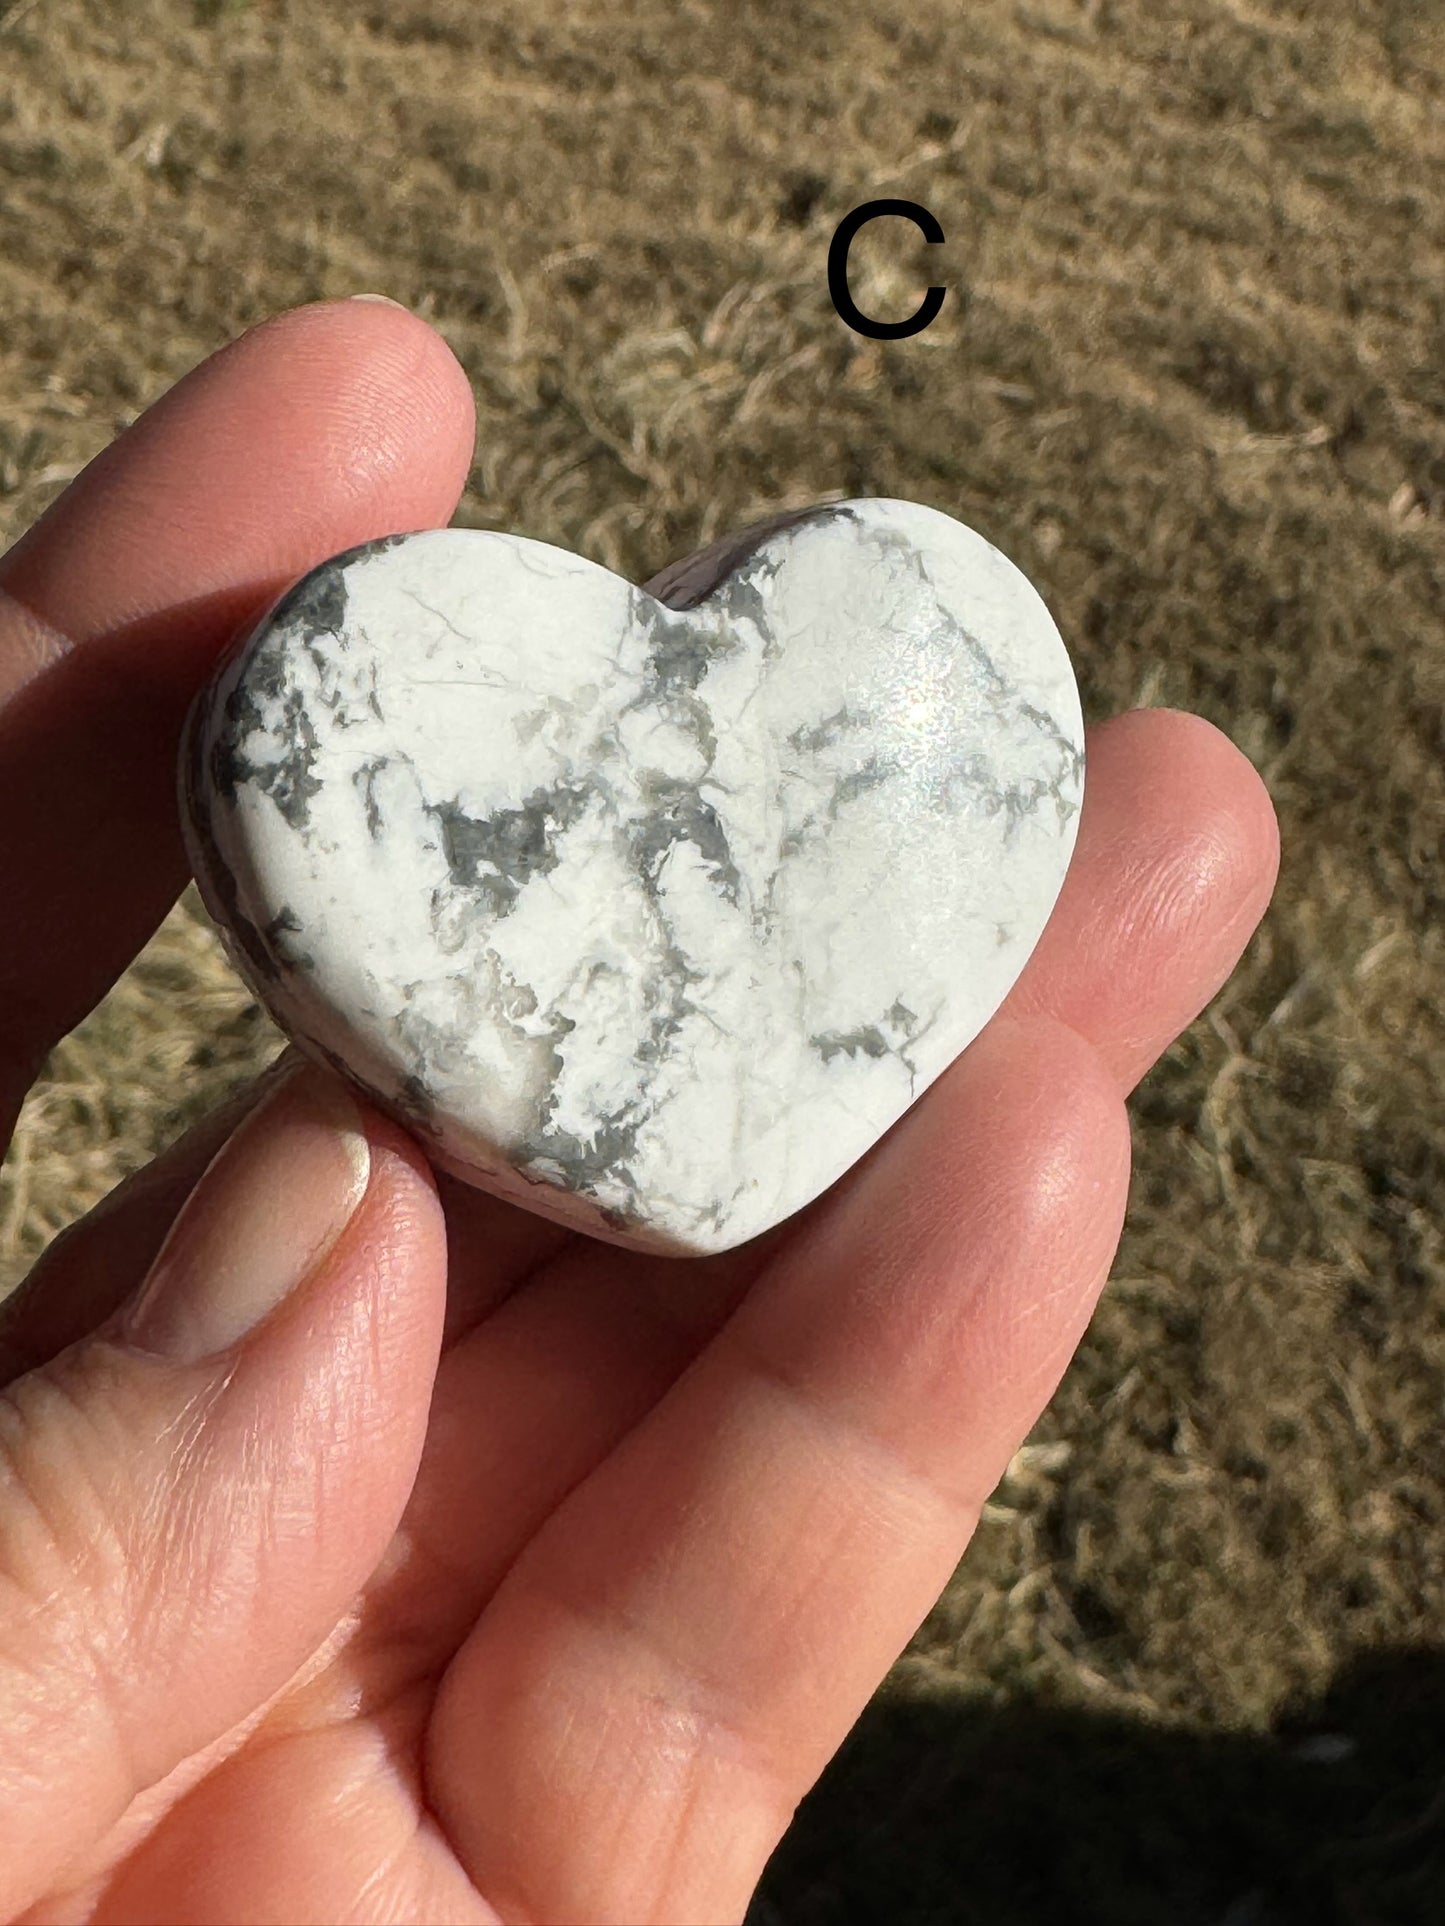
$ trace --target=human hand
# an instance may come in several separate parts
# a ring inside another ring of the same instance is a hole
[[[736,1920],[788,1818],[946,1582],[988,1495],[1064,1371],[1113,1259],[1129,1180],[1125,1094],[1226,978],[1270,896],[1278,854],[1273,810],[1249,763],[1200,719],[1152,710],[1095,727],[1076,856],[1047,932],[1000,1015],[855,1170],[795,1220],[721,1258],[670,1262],[601,1245],[434,1176],[403,1132],[291,1058],[58,1240],[8,1310],[0,1352],[0,1915],[37,1921]],[[11,935],[0,961],[0,1105],[8,1128],[43,1053],[97,1000],[172,903],[184,879],[172,783],[181,716],[226,638],[304,568],[352,542],[449,519],[471,455],[471,396],[443,343],[414,316],[346,302],[299,311],[253,333],[190,376],[99,459],[0,566],[0,883]]]

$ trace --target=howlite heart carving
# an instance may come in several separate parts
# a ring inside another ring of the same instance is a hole
[[[903,501],[863,500],[808,510],[726,542],[638,588],[577,555],[510,535],[452,530],[389,538],[340,555],[301,580],[228,661],[192,713],[182,771],[188,837],[200,886],[242,973],[283,1029],[408,1123],[443,1168],[541,1213],[627,1246],[699,1253],[730,1248],[795,1212],[855,1162],[981,1029],[1019,974],[1055,903],[1073,850],[1083,783],[1083,723],[1069,659],[1043,603],[1022,575],[979,535],[939,512]]]

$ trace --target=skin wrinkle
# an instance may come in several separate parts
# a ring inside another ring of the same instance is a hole
[[[87,1590],[114,1597],[119,1610],[105,1617],[105,1625],[123,1623],[130,1574],[127,1542],[117,1527],[116,1489],[101,1489],[95,1475],[100,1466],[113,1473],[117,1462],[97,1418],[117,1415],[108,1408],[102,1371],[81,1374],[63,1369],[43,1378],[24,1378],[0,1396],[0,1450],[4,1467],[5,1503],[0,1513],[6,1531],[0,1547],[0,1570],[8,1591],[45,1598],[47,1608],[79,1579]],[[41,1573],[53,1568],[57,1578],[36,1591],[23,1568],[33,1563]],[[26,1513],[21,1538],[14,1535],[21,1503]],[[100,1448],[92,1453],[84,1448],[91,1437]]]
[[[73,646],[69,639],[45,622],[23,603],[0,586],[0,716],[12,698],[66,655]]]
[[[313,1809],[324,1821],[311,1835],[322,1844],[306,1856],[303,1875],[310,1880],[325,1869],[325,1844],[359,1820],[368,1843],[395,1833],[401,1849],[392,1862],[419,1848],[433,1858],[415,1865],[401,1883],[402,1895],[414,1896],[408,1908],[363,1915],[347,1902],[328,1901],[326,1918],[497,1918],[456,1864],[440,1865],[434,1855],[451,1851],[420,1797],[420,1772],[413,1739],[425,1716],[422,1706],[398,1701],[369,1709],[370,1727],[348,1730],[341,1719],[292,1724],[253,1722],[250,1741],[239,1757],[235,1748],[211,1761],[210,1776],[180,1785],[167,1806],[209,1834],[208,1807],[218,1796],[244,1799],[247,1779],[260,1779],[262,1803],[289,1822],[292,1806],[280,1806],[265,1780],[304,1782],[312,1769],[321,1785]],[[145,1916],[130,1892],[131,1866],[113,1863],[96,1883],[106,1894],[106,1916],[127,1919]],[[140,1891],[169,1873],[176,1848],[164,1832],[158,1838],[160,1865],[148,1861],[149,1841],[140,1844]],[[222,1834],[214,1876],[229,1908],[236,1905],[236,1882],[230,1875],[231,1846]],[[390,1773],[395,1796],[374,1812],[372,1799],[378,1773]],[[209,1918],[218,1902],[208,1892],[200,1915]],[[255,1868],[242,1861],[241,1887]],[[468,1902],[465,1915],[456,1909],[459,1894]]]
[[[265,1728],[277,1709],[331,1659],[333,1639],[329,1637],[295,1674],[248,1715],[208,1746],[180,1763],[165,1778],[135,1796],[107,1834],[103,1833],[91,1853],[83,1855],[83,1892],[92,1896],[82,1905],[80,1888],[59,1898],[80,1916],[88,1918],[98,1904],[98,1896],[124,1874],[123,1862],[138,1843],[142,1845],[197,1786],[207,1780],[245,1747],[248,1757],[284,1733],[270,1736]]]
[[[215,1579],[233,1550],[232,1538],[208,1541],[195,1527],[203,1478],[186,1476],[187,1460],[200,1472],[204,1466],[207,1422],[226,1391],[230,1372],[200,1384],[158,1436],[177,1440],[161,1475],[146,1489],[128,1492],[129,1480],[122,1480],[119,1494],[90,1486],[92,1505],[74,1534],[92,1558],[99,1543],[109,1542],[113,1551],[106,1582],[87,1589],[115,1595],[113,1607],[100,1615],[100,1623],[120,1641],[112,1653],[95,1652],[95,1668],[113,1680],[117,1706],[126,1698],[125,1675],[147,1671],[146,1653],[175,1646],[185,1620],[201,1602],[218,1596]],[[94,1368],[73,1387],[64,1373],[50,1383],[62,1387],[76,1424],[94,1434],[97,1416],[112,1418],[124,1438],[134,1429],[129,1416],[94,1396]],[[123,1462],[102,1436],[95,1451],[83,1447],[68,1454],[64,1488],[69,1503],[77,1485],[76,1468],[94,1462],[110,1466]],[[116,1382],[106,1348],[77,1356],[98,1365],[101,1381]],[[126,1760],[136,1786],[150,1781],[137,1756]],[[74,1556],[65,1552],[63,1531],[51,1531],[64,1562],[73,1570]],[[132,1710],[128,1719],[116,1714],[122,1726],[138,1733],[146,1728]],[[148,1539],[169,1548],[148,1561],[144,1554]],[[38,1422],[48,1433],[55,1430],[52,1412]],[[129,1532],[112,1529],[112,1521],[129,1518]],[[174,1584],[177,1571],[188,1575],[178,1591]]]
[[[66,1724],[87,1739],[90,1800],[95,1833],[100,1836],[121,1820],[134,1795],[136,1765],[127,1742],[123,1696],[114,1690],[115,1680],[104,1667],[89,1670],[77,1666],[75,1658],[92,1656],[87,1645],[78,1653],[73,1643],[38,1686],[48,1710],[58,1703],[64,1704],[68,1693],[75,1717]],[[68,1876],[68,1861],[52,1862],[52,1877],[64,1881]],[[108,1768],[108,1783],[95,1785],[96,1759],[103,1761],[102,1777]],[[77,1781],[86,1784],[86,1774],[76,1773]],[[13,1796],[16,1787],[6,1787]]]
[[[750,1800],[738,1802],[756,1831],[763,1813],[770,1815],[768,1849],[776,1842],[796,1805],[796,1767],[787,1763],[790,1730],[795,1751],[801,1705],[788,1705],[775,1733],[758,1723],[759,1704],[750,1704],[741,1715],[728,1711],[727,1669],[715,1675],[668,1652],[637,1622],[600,1599],[594,1604],[560,1584],[539,1587],[562,1613],[601,1633],[606,1644],[631,1644],[647,1656],[643,1674],[648,1689],[630,1692],[629,1702],[640,1697],[666,1708],[671,1729],[690,1733],[688,1789],[666,1795],[666,1823],[653,1834],[663,1842],[661,1864],[668,1878],[684,1853],[698,1851],[687,1824],[706,1790],[702,1767],[726,1766],[730,1780],[740,1773],[752,1784]],[[822,1761],[842,1737],[835,1718],[819,1718],[816,1706],[808,1713],[808,1745]],[[949,1564],[977,1526],[978,1508],[966,1503],[956,1511]],[[896,1495],[870,1508],[873,1518],[894,1529],[900,1523]],[[600,1661],[593,1668],[600,1676],[631,1676],[639,1669],[632,1663]],[[924,1508],[940,1503],[954,1517],[955,1504],[921,1480]],[[828,1685],[813,1678],[808,1696],[827,1705]],[[800,1621],[807,1611],[807,1587],[801,1587],[791,1616]],[[569,1780],[586,1778],[579,1763],[568,1774]],[[907,1535],[926,1543],[927,1530],[911,1530]],[[667,1883],[658,1883],[657,1893],[669,1892]]]
[[[722,1680],[709,1680],[703,1670],[678,1662],[625,1617],[601,1602],[570,1595],[566,1587],[536,1586],[557,1614],[598,1635],[607,1647],[632,1646],[645,1657],[644,1667],[625,1661],[595,1666],[598,1677],[641,1678],[626,1694],[625,1705],[650,1704],[654,1711],[649,1728],[661,1708],[674,1739],[672,1754],[676,1760],[678,1734],[687,1734],[686,1782],[691,1790],[684,1794],[676,1820],[667,1829],[656,1893],[669,1890],[663,1881],[686,1844],[680,1820],[698,1798],[702,1768],[726,1764],[730,1777],[740,1773],[764,1793],[752,1807],[779,1814],[778,1833],[796,1804],[789,1768],[769,1755],[776,1749],[724,1709],[728,1695]],[[537,1896],[527,1908],[528,1918],[544,1919],[556,1916]],[[565,1759],[575,1712],[553,1746]],[[490,1885],[484,1866],[468,1867],[478,1887]],[[445,1808],[428,1799],[448,1833]],[[598,1726],[595,1742],[600,1754],[605,1742],[605,1726]],[[583,1776],[575,1763],[567,1773],[569,1782]],[[473,1856],[459,1845],[459,1855],[467,1865]]]
[[[414,1853],[423,1826],[423,1813],[418,1805],[414,1824],[410,1833],[399,1837],[389,1851],[384,1854],[354,1889],[344,1913],[339,1915],[349,1920],[359,1920],[368,1917],[366,1909],[369,1901],[380,1894],[394,1881],[403,1861]],[[392,1916],[389,1907],[385,1916]],[[384,1916],[378,1913],[371,1917]]]
[[[837,1402],[837,1386],[824,1387],[825,1402],[819,1398],[818,1387],[792,1374],[780,1354],[767,1352],[735,1318],[724,1325],[709,1345],[709,1364],[731,1352],[742,1366],[741,1381],[782,1397],[792,1417],[803,1421],[803,1428],[820,1434],[820,1458],[826,1462],[853,1462],[860,1454],[877,1463],[879,1486],[901,1487],[905,1492],[915,1487],[950,1506],[968,1509],[976,1503],[971,1491],[948,1489],[935,1471],[927,1470],[902,1444],[885,1436],[857,1410]],[[741,1388],[735,1395],[739,1402],[746,1394]],[[857,1402],[867,1403],[867,1393]]]
[[[1148,875],[1149,886],[1140,892],[1135,928],[1143,926],[1154,932],[1166,933],[1184,945],[1195,935],[1220,891],[1220,882],[1232,873],[1238,860],[1226,837],[1214,832],[1194,835],[1182,848],[1176,843],[1164,862],[1155,860],[1141,876]]]
[[[661,1903],[667,1895],[699,1885],[703,1867],[699,1864],[698,1819],[707,1815],[703,1774],[693,1771],[678,1809],[670,1840],[663,1848],[649,1916],[663,1918]],[[770,1767],[759,1773],[755,1762],[748,1762],[747,1771],[752,1786],[751,1811],[753,1832],[765,1831],[769,1851],[779,1840],[791,1820],[797,1803],[789,1790],[785,1775]],[[715,1848],[715,1855],[726,1863],[728,1854]],[[703,1756],[700,1748],[694,1758]]]
[[[67,1577],[45,1597],[37,1659],[35,1622],[22,1627],[31,1650],[7,1655],[0,1678],[0,1725],[11,1737],[41,1737],[36,1771],[24,1778],[32,1790],[43,1785],[48,1769],[44,1737],[59,1729],[65,1730],[67,1755],[73,1759],[77,1737],[84,1746],[87,1770],[76,1777],[87,1789],[96,1833],[102,1834],[120,1819],[141,1779],[127,1736],[131,1729],[120,1671],[101,1651],[87,1594],[78,1591]],[[54,1549],[55,1536],[37,1500],[24,1488]],[[4,1804],[12,1803],[21,1789],[6,1770]],[[51,1877],[63,1876],[63,1864],[52,1856]],[[12,1449],[7,1439],[3,1454],[13,1477]],[[13,1588],[15,1574],[8,1570],[4,1573],[7,1592]],[[8,1517],[15,1495],[7,1490],[5,1512]],[[21,1703],[15,1704],[16,1686],[22,1687]],[[28,1695],[22,1694],[27,1679],[32,1689]],[[0,1893],[5,1870],[0,1863]]]
[[[1008,1201],[1015,1219],[1023,1222],[1026,1242],[1039,1228],[1046,1239],[1080,1197],[1079,1170],[1092,1153],[1092,1140],[1088,1150],[1080,1147],[1072,1116],[1059,1119],[1047,1142],[1039,1145],[1026,1186]],[[1040,1015],[1027,1018],[1010,1016],[995,1019],[995,1036],[1005,1037],[1011,1034],[1047,1040],[1052,1032],[1062,1047],[1054,1053],[1056,1064],[1067,1050],[1076,1060],[1079,1071],[1095,1078],[1099,1112],[1107,1109],[1117,1146],[1115,1161],[1106,1173],[1095,1173],[1094,1183],[1126,1177],[1132,1160],[1127,1115],[1118,1087],[1118,1080],[1098,1047],[1076,1028],[1051,1017]],[[1045,1113],[1053,1094],[1041,1083],[1030,1093],[1036,1111]],[[1104,1119],[1098,1114],[1090,1139]]]
[[[929,1394],[919,1393],[921,1405],[936,1388],[935,1382],[954,1368],[960,1328],[975,1342],[985,1337],[996,1351],[1010,1348],[1000,1340],[994,1308],[1001,1301],[1013,1308],[1016,1298],[990,1278],[968,1303],[949,1312],[941,1310],[922,1327],[912,1324],[910,1348],[915,1372],[920,1350],[942,1351],[927,1374]],[[771,1361],[737,1320],[732,1320],[712,1342],[736,1349],[757,1376],[789,1389],[798,1403],[806,1403],[811,1391],[806,1381],[792,1377],[780,1353]],[[850,1442],[882,1447],[884,1443],[857,1411],[835,1410],[825,1417],[815,1409],[814,1418],[838,1441],[833,1448],[841,1453]],[[958,1269],[958,1260],[941,1266],[912,1251],[897,1267],[906,1273],[912,1298],[926,1306],[930,1300],[916,1289],[919,1276],[947,1276]],[[895,1441],[891,1447],[900,1475],[913,1482],[930,1476],[911,1456],[909,1447]],[[1032,1248],[1026,1231],[1016,1246],[1029,1254],[1017,1261],[1020,1273],[1041,1270],[1044,1251]],[[980,1506],[988,1493],[968,1490],[947,1493],[954,1503]],[[1122,1214],[1122,1200],[1115,1191],[1116,1201],[1100,1217],[1111,1226]],[[1093,1303],[1095,1292],[1072,1287],[1067,1294],[1088,1308]],[[1044,1236],[1035,1242],[1051,1243],[1055,1219],[1041,1222]],[[1024,1382],[1032,1384],[1047,1376],[1046,1368],[1030,1369]],[[866,1388],[855,1394],[855,1402],[866,1407],[870,1396]],[[1026,1320],[1010,1314],[1010,1329]],[[981,1323],[973,1313],[981,1306],[985,1313]],[[1076,1315],[1069,1320],[1071,1328],[1080,1322]],[[1090,1282],[1102,1285],[1102,1274]],[[830,1376],[840,1368],[834,1362]],[[827,1394],[837,1396],[830,1384]]]
[[[129,1643],[142,1656],[174,1649],[199,1601],[213,1600],[216,1594],[212,1573],[218,1562],[216,1547],[205,1540],[203,1508],[195,1495],[204,1488],[206,1461],[206,1425],[216,1401],[207,1386],[183,1403],[177,1423],[166,1430],[175,1439],[164,1475],[139,1494],[133,1535],[141,1555],[127,1548],[126,1567],[132,1575],[124,1623],[130,1626]],[[143,1556],[148,1541],[166,1548],[147,1570]],[[185,1574],[184,1587],[171,1589],[175,1573]],[[134,1669],[145,1671],[145,1656]]]

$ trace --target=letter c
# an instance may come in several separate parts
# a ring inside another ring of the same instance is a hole
[[[878,322],[861,313],[852,298],[848,282],[848,256],[853,238],[865,223],[882,216],[899,216],[914,222],[930,245],[941,244],[945,238],[941,225],[927,208],[904,199],[885,198],[864,203],[843,217],[833,236],[827,256],[827,277],[830,296],[840,318],[855,332],[872,339],[887,340],[909,337],[928,327],[940,312],[947,290],[940,286],[929,286],[920,305],[911,317],[892,323]]]

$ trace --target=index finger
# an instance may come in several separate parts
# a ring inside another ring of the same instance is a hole
[[[96,1003],[163,917],[187,879],[175,801],[175,749],[188,704],[228,639],[294,578],[333,552],[382,534],[443,524],[452,514],[470,463],[474,419],[468,382],[443,340],[420,319],[390,305],[342,301],[300,309],[254,329],[187,376],[94,461],[0,563],[0,891],[12,940],[0,958],[0,1112],[13,1113],[44,1053]]]

